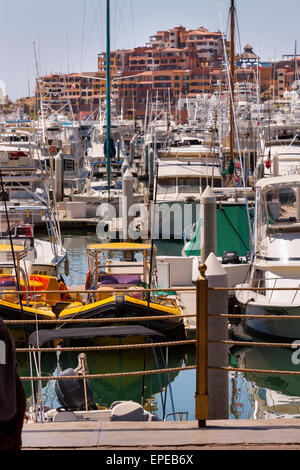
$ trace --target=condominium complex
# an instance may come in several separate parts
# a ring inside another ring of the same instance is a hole
[[[126,117],[144,118],[146,104],[156,102],[165,103],[175,119],[176,117],[178,99],[203,93],[210,94],[218,88],[225,92],[228,86],[224,49],[228,52],[230,45],[220,31],[211,32],[203,27],[188,31],[183,25],[159,32],[149,38],[149,42],[143,47],[111,51],[110,56],[111,86],[111,95],[117,105],[118,111]],[[80,74],[76,73],[66,75],[54,74],[41,77],[37,82],[36,96],[42,100],[43,106],[56,109],[63,104],[77,117],[94,112],[106,99],[106,52],[98,53],[98,71]],[[242,53],[236,56],[236,81],[259,83],[262,98],[270,96],[281,98],[286,88],[290,88],[295,75],[294,71],[295,65],[293,60],[286,60],[279,63],[261,63],[260,59],[253,51],[252,46],[247,44]]]

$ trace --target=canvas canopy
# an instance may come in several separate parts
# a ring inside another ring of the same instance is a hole
[[[222,205],[221,208],[217,208],[217,256],[222,256],[224,251],[236,251],[241,256],[245,256],[250,249],[250,242],[248,220],[246,205]],[[199,218],[192,238],[185,252],[187,256],[200,256],[201,252],[201,219]]]

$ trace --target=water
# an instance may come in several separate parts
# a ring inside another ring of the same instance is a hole
[[[242,347],[233,351],[229,356],[229,363],[238,370],[229,373],[229,415],[230,419],[273,418],[287,416],[300,416],[300,377],[277,374],[245,374],[238,371],[239,367],[262,369],[300,370],[300,366],[291,361],[293,350],[281,348]],[[195,420],[195,369],[170,373],[169,377],[165,374],[148,375],[144,380],[142,376],[98,379],[89,381],[98,405],[109,407],[112,402],[118,400],[133,400],[140,403],[143,394],[146,408],[161,417],[173,412],[188,412],[188,420]],[[156,350],[157,357],[149,350],[135,349],[121,352],[87,352],[87,359],[90,373],[95,374],[134,371],[148,369],[164,368],[164,351]],[[63,242],[68,251],[69,273],[65,274],[62,268],[62,274],[68,285],[84,284],[87,270],[86,249],[89,243],[98,242],[94,232],[86,232],[72,231],[72,233],[63,233]],[[78,353],[62,352],[58,358],[54,353],[43,353],[42,358],[42,376],[55,375],[61,370],[78,367]],[[168,354],[168,367],[184,367],[195,364],[195,347],[181,348],[170,347]],[[157,246],[157,255],[180,255],[183,245],[181,241],[158,241]],[[43,384],[43,394],[45,403],[52,408],[60,406],[56,397],[54,380]],[[28,357],[23,354],[18,356],[19,372],[21,376],[29,375]],[[26,381],[24,385],[27,397],[31,397],[31,385]]]

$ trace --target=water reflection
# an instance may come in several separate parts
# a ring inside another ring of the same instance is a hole
[[[179,371],[145,376],[141,375],[120,377],[108,377],[89,380],[95,401],[99,406],[109,407],[112,402],[119,400],[132,400],[140,403],[143,397],[145,403],[152,407],[152,412],[157,412],[161,418],[163,404],[158,404],[159,400],[164,402],[168,394],[168,402],[165,410],[169,413],[174,404],[170,403],[170,399],[174,401],[173,386],[179,374]],[[151,349],[139,349],[120,351],[87,351],[87,361],[90,374],[100,374],[152,370],[162,369],[166,368],[166,360],[168,368],[185,367],[186,351],[182,348],[169,348],[166,359],[166,350],[162,348],[155,348],[155,353]],[[50,353],[42,353],[41,364],[42,376],[57,376],[61,370],[78,367],[78,352],[62,352],[58,355]],[[56,408],[60,406],[55,393],[55,381],[43,381],[43,391],[44,403],[51,408]],[[30,370],[28,358],[24,353],[18,356],[18,369],[21,376],[30,376]],[[24,382],[25,393],[29,399],[32,395],[32,385],[28,382]]]
[[[245,408],[245,403],[251,403],[249,417],[257,418],[300,417],[300,376],[293,375],[264,373],[256,372],[248,372],[242,374],[238,372],[235,376],[235,384],[233,387],[232,399],[234,397],[232,406],[233,414],[237,412],[237,402],[242,403],[241,410]],[[254,369],[290,371],[300,371],[300,365],[293,363],[293,355],[296,350],[291,348],[271,347],[257,347],[252,347],[242,348],[234,353],[237,367],[243,368]],[[244,388],[243,393],[238,396],[237,390],[242,388]],[[245,390],[245,384],[247,384],[247,390]]]

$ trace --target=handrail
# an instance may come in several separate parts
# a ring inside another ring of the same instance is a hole
[[[219,291],[269,291],[296,291],[300,290],[300,284],[296,287],[243,287],[239,286],[229,287],[208,287],[208,282],[205,276],[205,265],[200,265],[200,276],[195,286],[181,287],[176,287],[165,289],[143,289],[143,292],[196,292],[196,314],[164,315],[137,317],[95,318],[74,318],[66,319],[62,318],[38,320],[5,320],[4,322],[11,325],[16,324],[50,324],[87,323],[134,322],[138,320],[157,320],[196,317],[196,339],[176,341],[166,341],[154,343],[99,346],[38,348],[17,348],[16,352],[32,352],[83,351],[124,350],[142,348],[150,348],[186,345],[196,345],[196,365],[152,370],[85,375],[84,379],[92,379],[129,376],[150,375],[196,369],[196,391],[195,398],[196,418],[198,422],[198,427],[205,427],[208,416],[208,404],[209,400],[208,389],[208,370],[221,370],[225,372],[260,373],[271,374],[300,375],[300,371],[270,370],[263,369],[237,368],[226,366],[216,366],[208,364],[208,344],[220,344],[245,346],[297,348],[291,343],[281,342],[239,341],[227,339],[221,340],[208,339],[208,318],[214,317],[218,318],[271,319],[300,320],[300,315],[265,315],[225,313],[216,314],[208,312],[208,293]],[[39,381],[83,379],[83,376],[41,376],[21,377],[21,381]],[[65,293],[65,291],[10,291],[2,291],[0,294],[9,293],[30,294],[34,297],[44,293]],[[95,294],[94,290],[88,291],[79,289],[69,290],[70,294],[74,293]],[[108,291],[114,294],[133,292],[135,290],[119,289]]]
[[[118,293],[149,292],[165,292],[165,293],[169,292],[173,293],[182,292],[196,292],[196,286],[187,286],[179,287],[175,286],[171,288],[143,288],[139,287],[139,289],[130,288],[116,288],[108,289],[104,292],[114,294]],[[0,296],[6,294],[29,294],[34,295],[47,294],[59,294],[66,293],[73,294],[77,293],[88,294],[94,294],[98,292],[94,290],[76,289],[73,290],[72,288],[66,291],[58,290],[37,290],[33,291],[29,290],[6,290],[0,291]],[[276,291],[291,291],[300,290],[300,284],[296,287],[242,287],[238,286],[228,287],[208,287],[209,292],[210,291],[269,291],[267,290]]]
[[[178,287],[168,288],[142,288],[142,290],[140,285],[140,287],[135,289],[130,287],[128,288],[112,288],[105,291],[107,293],[114,293],[112,294],[118,293],[149,292],[177,292],[196,291],[196,287],[192,286],[184,287],[176,288]],[[35,291],[27,290],[20,290],[22,291],[14,290],[6,290],[0,291],[0,296],[6,294],[29,294],[33,295],[48,294],[73,294],[71,293],[94,294],[98,292],[94,290],[76,289],[73,290],[72,288],[67,290],[33,290]]]
[[[142,316],[122,317],[100,318],[95,318],[67,319],[61,318],[45,320],[3,320],[4,323],[13,325],[14,324],[42,324],[73,323],[95,323],[128,322],[151,320],[176,319],[194,317],[197,315],[195,314],[185,314],[181,315],[171,314],[169,315]]]
[[[185,370],[191,370],[197,368],[193,364],[192,366],[178,367],[150,370],[136,371],[117,373],[93,374],[86,374],[84,377],[76,375],[74,376],[40,376],[20,377],[20,381],[37,381],[60,380],[72,380],[85,379],[83,378],[89,379],[93,379],[115,377],[134,376],[149,375],[153,375],[163,373],[167,373],[180,371]]]
[[[91,346],[63,347],[51,347],[45,348],[41,347],[27,348],[16,348],[16,352],[59,352],[57,351],[64,352],[91,351],[117,350],[137,349],[141,349],[166,346],[167,347],[182,345],[186,345],[195,344],[197,340],[190,339],[192,340],[185,340],[164,342],[160,342],[132,344],[118,345],[95,346]]]

